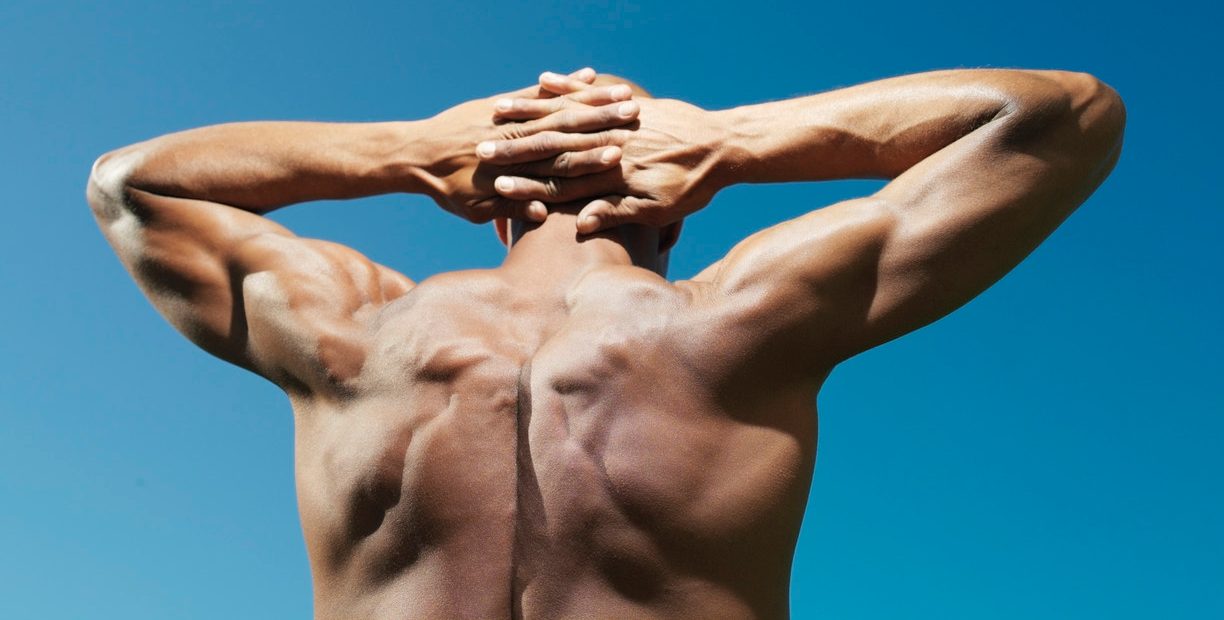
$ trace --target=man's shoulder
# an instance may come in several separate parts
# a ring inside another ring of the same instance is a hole
[[[470,294],[479,294],[483,292],[492,292],[506,287],[510,284],[504,276],[495,269],[465,269],[443,272],[432,275],[419,282],[416,289],[429,294],[434,294],[460,288]]]

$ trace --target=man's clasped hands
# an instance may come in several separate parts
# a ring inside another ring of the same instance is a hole
[[[662,227],[704,207],[718,190],[725,162],[720,147],[729,128],[720,115],[677,100],[652,99],[643,91],[611,76],[599,76],[589,67],[568,75],[546,72],[540,76],[538,85],[496,97],[459,104],[424,122],[431,123],[430,139],[440,156],[425,166],[432,197],[445,209],[473,222],[486,222],[500,217],[541,222],[555,209],[578,214],[578,233],[588,234],[629,222]]]

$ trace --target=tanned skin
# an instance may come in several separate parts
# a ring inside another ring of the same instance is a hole
[[[251,123],[204,128],[158,138],[104,155],[95,166],[87,194],[102,230],[145,293],[174,326],[208,352],[266,377],[285,390],[294,407],[297,495],[313,573],[316,618],[787,618],[790,569],[816,454],[816,393],[837,363],[950,313],[1002,277],[1049,235],[1104,180],[1119,155],[1125,112],[1118,95],[1090,75],[1056,71],[956,70],[906,76],[786,101],[713,112],[593,80],[593,72],[542,76],[540,87],[459,106],[426,121],[374,124]],[[498,268],[435,275],[418,284],[344,246],[297,236],[260,215],[291,203],[395,192],[425,192],[449,210],[476,222],[495,219],[512,246]],[[892,179],[873,196],[838,203],[754,234],[692,280],[670,282],[662,276],[679,221],[730,184],[852,178]]]

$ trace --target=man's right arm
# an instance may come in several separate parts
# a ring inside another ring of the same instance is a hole
[[[737,246],[709,276],[725,294],[762,295],[763,303],[797,313],[800,339],[837,361],[924,326],[963,305],[1009,272],[1069,216],[1109,174],[1119,155],[1126,112],[1117,93],[1090,75],[1060,71],[960,70],[900,77],[806,98],[728,111],[735,136],[728,147],[732,182],[766,182],[868,177],[893,179],[875,195],[834,205],[759,233]]]
[[[641,100],[640,129],[625,142],[621,185],[605,192],[622,195],[588,204],[582,215],[595,215],[601,228],[627,222],[666,224],[699,209],[717,190],[730,184],[881,177],[893,180],[873,196],[842,202],[752,235],[697,278],[710,284],[719,304],[751,314],[752,321],[740,322],[795,350],[783,356],[824,366],[928,324],[968,301],[1007,273],[1041,242],[1104,180],[1119,156],[1125,111],[1117,94],[1090,75],[1058,71],[958,70],[909,75],[791,100],[712,112],[668,100]],[[547,186],[580,195],[590,195],[593,178]],[[533,198],[531,180],[516,181],[515,198]]]

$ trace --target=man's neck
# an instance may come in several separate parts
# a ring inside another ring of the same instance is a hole
[[[591,235],[580,235],[577,231],[575,214],[554,212],[542,223],[512,223],[512,246],[502,266],[504,270],[515,273],[516,280],[525,286],[566,289],[591,270],[601,267],[620,265],[636,265],[656,272],[660,271],[658,247],[658,232],[653,229],[637,226],[624,226]]]

